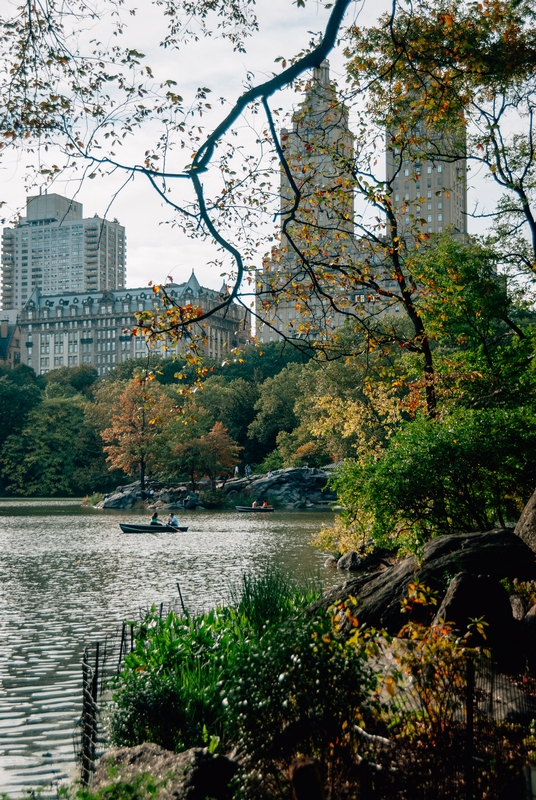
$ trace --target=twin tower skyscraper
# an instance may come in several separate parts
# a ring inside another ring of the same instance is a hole
[[[291,130],[281,130],[281,147],[285,160],[281,168],[280,191],[280,244],[265,261],[258,277],[257,315],[261,320],[258,337],[264,342],[286,337],[316,338],[343,325],[349,309],[365,316],[388,310],[397,314],[401,310],[396,302],[390,304],[375,296],[374,285],[381,285],[396,294],[397,285],[392,279],[388,261],[381,256],[389,246],[389,223],[374,195],[383,194],[384,209],[390,204],[396,223],[396,236],[409,248],[417,236],[428,237],[448,231],[451,235],[464,235],[466,231],[467,207],[467,170],[465,158],[465,130],[458,125],[452,139],[428,130],[419,122],[420,138],[411,132],[412,140],[421,142],[419,154],[403,143],[395,131],[387,131],[384,171],[376,164],[377,175],[372,175],[374,158],[367,162],[361,151],[364,142],[356,139],[350,127],[349,113],[329,75],[329,64],[325,62],[314,70],[303,100],[293,115]],[[355,216],[356,195],[361,195],[360,217]]]

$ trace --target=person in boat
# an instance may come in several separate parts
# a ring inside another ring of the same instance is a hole
[[[254,500],[252,503],[252,508],[256,508],[258,507],[258,503],[257,500]]]
[[[159,525],[158,513],[155,511],[152,515],[150,523],[152,525]]]
[[[179,521],[176,515],[172,512],[169,517],[168,522],[167,524],[173,527],[178,527],[179,525]]]
[[[262,505],[262,508],[267,508],[268,506],[268,504],[266,500],[265,500]]]

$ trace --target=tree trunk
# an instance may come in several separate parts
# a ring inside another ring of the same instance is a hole
[[[140,469],[140,477],[141,491],[145,491],[145,459],[141,458],[139,467]]]

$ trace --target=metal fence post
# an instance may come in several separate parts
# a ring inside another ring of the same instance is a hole
[[[474,791],[473,784],[473,749],[474,727],[474,700],[475,678],[474,661],[468,656],[466,664],[466,737],[465,760],[465,772],[466,800],[473,800],[473,795]]]

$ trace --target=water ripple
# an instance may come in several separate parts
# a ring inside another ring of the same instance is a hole
[[[119,531],[119,519],[139,519],[139,512],[102,512],[80,508],[77,501],[0,500],[0,791],[16,796],[38,787],[49,787],[75,776],[72,735],[81,711],[81,659],[84,646],[107,637],[116,638],[123,619],[136,619],[141,608],[177,600],[177,579],[190,612],[227,600],[230,588],[244,572],[278,568],[296,574],[320,573],[323,557],[306,544],[329,514],[279,512],[272,515],[243,515],[232,513],[189,512],[181,516],[181,523],[191,526],[188,534],[126,536]],[[331,572],[324,580],[335,578]]]

